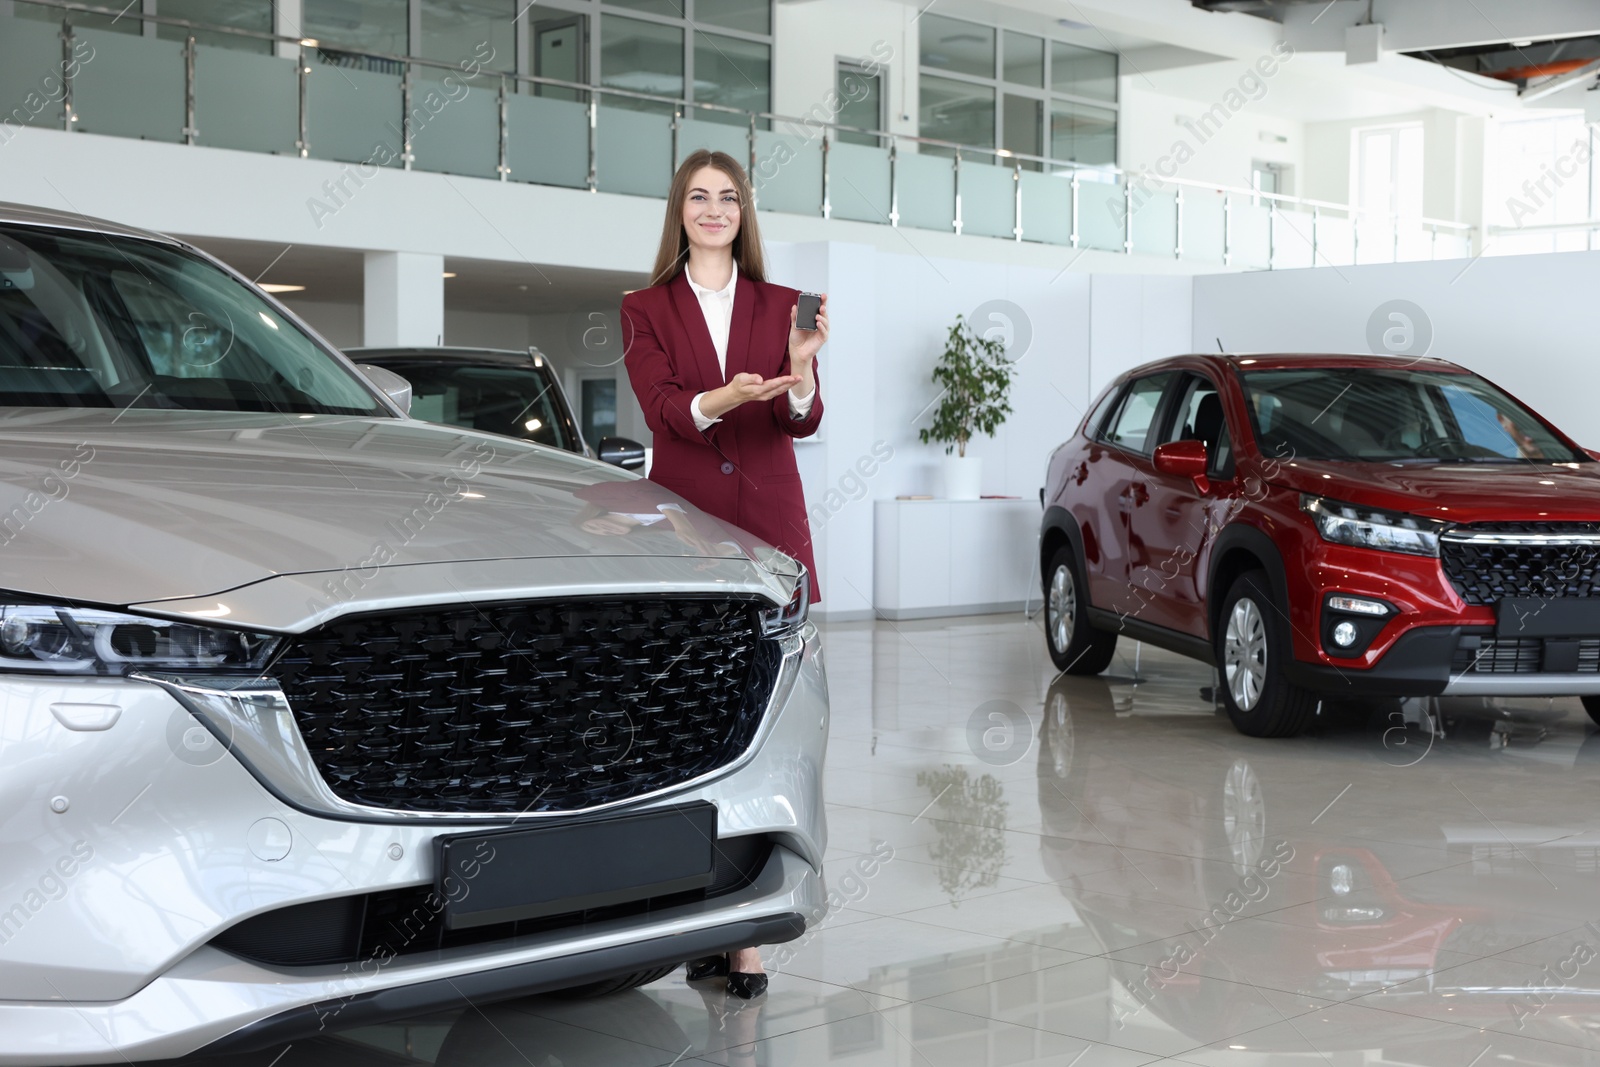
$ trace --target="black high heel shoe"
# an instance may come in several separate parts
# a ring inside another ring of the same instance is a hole
[[[730,972],[730,964],[727,955],[716,955],[699,958],[686,963],[686,981],[693,982],[728,976]]]
[[[729,994],[743,1000],[751,1000],[765,993],[768,987],[768,977],[765,973],[729,972],[727,979],[727,990]]]
[[[749,1000],[764,994],[768,987],[768,977],[765,973],[738,972],[732,971],[728,955],[717,955],[698,958],[686,963],[686,982],[696,982],[725,977],[727,981],[726,987],[729,994],[740,999]]]

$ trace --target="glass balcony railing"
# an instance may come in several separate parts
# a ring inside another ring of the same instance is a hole
[[[362,169],[383,167],[664,198],[677,161],[699,147],[724,150],[747,165],[761,210],[1258,269],[1454,258],[1473,254],[1474,228],[1449,221],[1367,214],[1351,206],[1144,174],[932,139],[491,69],[483,52],[455,62],[338,49],[333,44],[143,14],[137,18],[162,25],[161,36],[143,36],[80,24],[118,14],[112,9],[66,0],[16,0],[14,7],[51,12],[51,18],[0,18],[0,143],[7,123],[336,161]],[[239,40],[245,49],[198,41]]]

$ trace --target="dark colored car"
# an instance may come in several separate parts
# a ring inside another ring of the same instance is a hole
[[[1516,399],[1481,377],[1443,360],[1341,355],[1194,355],[1152,363],[1124,374],[1097,400],[1076,434],[1050,456],[1040,548],[1049,650],[1058,668],[1072,674],[1095,674],[1109,665],[1120,633],[1220,667],[1219,697],[1237,729],[1253,736],[1291,736],[1306,727],[1322,699],[1452,696],[1577,696],[1600,722],[1600,470],[1594,457]]]
[[[412,386],[411,416],[419,419],[500,434],[585,455],[628,469],[640,468],[644,461],[644,446],[626,438],[604,437],[592,447],[585,441],[553,367],[537,349],[522,351],[453,347],[418,347],[414,348],[353,348],[344,350],[358,364],[378,367],[404,377]]]

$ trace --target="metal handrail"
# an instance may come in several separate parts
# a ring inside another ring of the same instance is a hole
[[[1507,225],[1491,224],[1487,226],[1487,231],[1490,236],[1528,235],[1542,235],[1566,233],[1584,233],[1600,230],[1600,219],[1589,219],[1569,222],[1519,225]]]
[[[1131,173],[1112,164],[1087,164],[1001,148],[970,145],[915,134],[818,121],[810,117],[741,109],[724,105],[485,67],[469,78],[494,78],[599,96],[638,100],[672,108],[675,121],[693,109],[739,116],[751,128],[750,163],[755,164],[755,121],[786,122],[811,130],[822,129],[824,156],[841,131],[884,139],[891,156],[891,176],[897,147],[903,141],[952,151],[956,173],[955,232],[961,233],[959,167],[963,155],[985,155],[1010,163],[1016,183],[1015,239],[1021,241],[1021,164],[1036,163],[1067,176],[1071,186],[1072,246],[1079,245],[1078,208],[1080,178],[1088,174],[1097,181],[1121,179],[1130,209],[1133,188],[1147,172]],[[1148,179],[1159,187],[1178,186],[1177,209],[1181,221],[1183,188],[1223,193],[1225,217],[1231,210],[1231,197],[1242,196],[1270,204],[1274,220],[1280,209],[1295,207],[1311,209],[1315,248],[1315,228],[1322,210],[1341,212],[1353,222],[1385,220],[1399,227],[1407,222],[1433,230],[1450,229],[1469,235],[1478,229],[1471,223],[1379,212],[1354,205],[1256,190],[1252,188],[1186,178],[1150,175]],[[339,46],[334,42],[212,24],[177,17],[138,13],[125,16],[135,20],[297,46],[302,52],[310,48],[402,64],[405,68],[420,67],[464,74],[459,63]],[[35,5],[88,14],[119,16],[126,11],[73,0],[26,0]],[[589,189],[595,189],[592,100]],[[894,183],[892,178],[890,225],[899,225]],[[1125,250],[1131,252],[1132,210],[1128,211]],[[192,120],[185,131],[188,143],[194,143]],[[190,33],[188,62],[192,63],[193,37]],[[1539,232],[1540,227],[1520,227],[1519,232]],[[822,198],[824,218],[828,213],[826,190]],[[62,20],[66,32],[71,32],[70,19]],[[1180,239],[1174,255],[1182,255]],[[824,186],[827,182],[827,166],[824,160]]]

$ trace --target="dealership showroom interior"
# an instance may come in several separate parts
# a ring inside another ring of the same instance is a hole
[[[185,1064],[239,1067],[978,1067],[1600,1065],[1600,374],[1600,0],[0,0],[0,1067]]]

